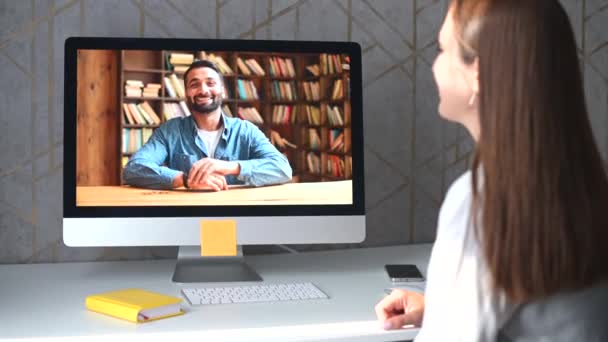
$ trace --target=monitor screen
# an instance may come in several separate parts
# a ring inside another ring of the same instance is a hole
[[[66,41],[65,134],[66,143],[64,189],[65,217],[278,215],[363,214],[363,161],[360,47],[355,43],[168,39],[71,38]]]
[[[362,241],[365,236],[361,63],[361,47],[353,42],[329,42],[75,37],[66,40],[64,87],[64,199],[63,238],[67,246],[180,246],[173,281],[178,282],[261,280],[238,256],[225,262],[201,257],[204,248],[212,245],[205,227],[223,220],[222,232],[230,235],[230,251],[235,245],[345,243]]]

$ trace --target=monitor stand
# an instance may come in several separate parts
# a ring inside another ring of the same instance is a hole
[[[237,246],[237,256],[231,257],[205,257],[201,256],[201,250],[200,246],[179,246],[177,261],[172,280],[177,283],[214,282],[235,282],[262,281],[262,278],[250,267],[244,261],[241,245]]]

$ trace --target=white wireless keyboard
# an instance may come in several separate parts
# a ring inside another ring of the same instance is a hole
[[[189,288],[181,289],[184,295],[192,305],[226,304],[235,303],[272,302],[299,300],[322,299],[328,299],[329,297],[312,283],[307,282],[305,283],[284,283],[253,285],[221,287],[211,287]]]

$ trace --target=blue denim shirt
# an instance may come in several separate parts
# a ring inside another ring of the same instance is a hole
[[[124,170],[123,177],[127,184],[138,187],[158,189],[170,189],[174,178],[178,175],[180,171],[187,175],[192,165],[197,161],[206,157],[228,161],[237,161],[241,167],[239,176],[227,175],[226,179],[228,184],[246,184],[256,186],[284,183],[289,181],[292,176],[292,169],[287,160],[271,143],[258,127],[247,121],[222,115],[224,129],[213,156],[208,156],[206,145],[198,135],[195,121],[192,117],[178,118],[171,119],[156,129],[148,141],[131,157]]]

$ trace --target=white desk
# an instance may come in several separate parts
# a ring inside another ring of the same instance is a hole
[[[303,341],[320,340],[343,341],[389,341],[413,339],[419,329],[407,329],[385,332],[376,320],[373,306],[385,295],[383,290],[391,285],[384,271],[384,263],[415,263],[425,275],[432,245],[416,245],[293,254],[269,255],[246,257],[247,262],[269,283],[282,282],[311,281],[329,295],[331,299],[284,302],[189,306],[185,299],[182,306],[186,313],[181,316],[140,324],[136,324],[85,310],[84,299],[89,294],[130,287],[138,287],[166,294],[179,296],[180,288],[190,284],[175,284],[170,281],[176,260],[15,265],[0,265],[0,339],[15,338],[48,339],[66,341],[87,338],[94,341],[111,341],[116,337],[149,341],[179,341],[186,340],[209,341]]]

